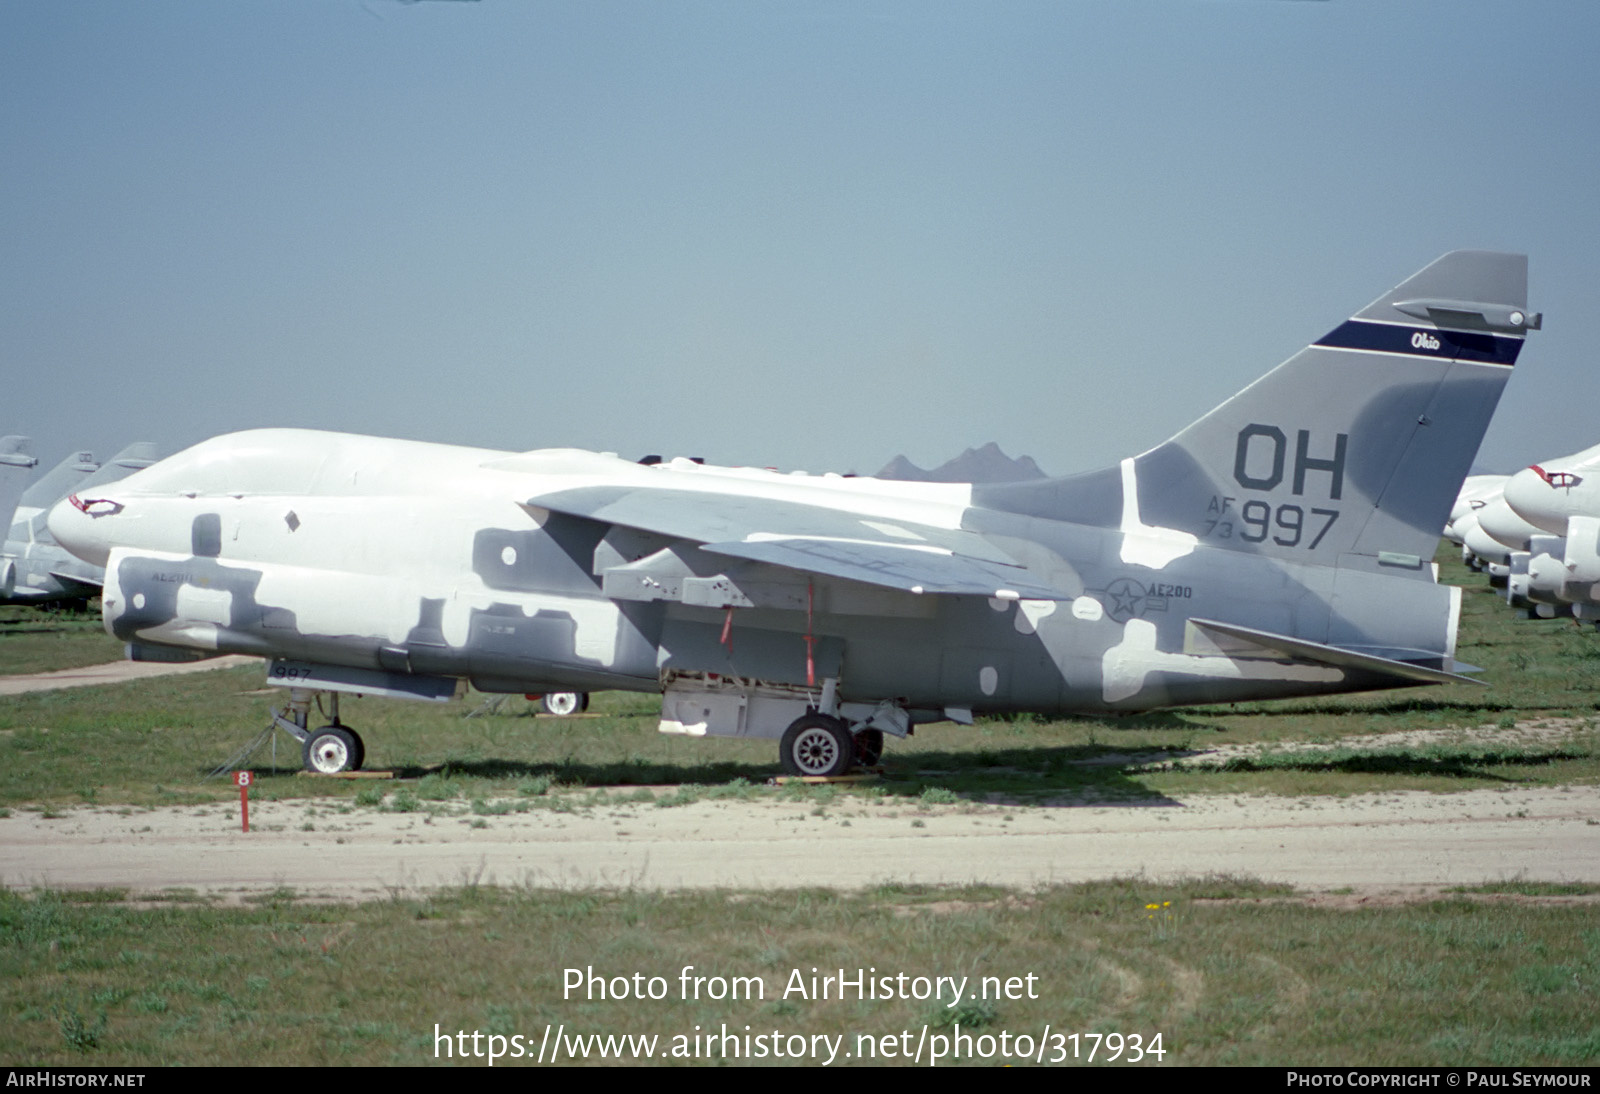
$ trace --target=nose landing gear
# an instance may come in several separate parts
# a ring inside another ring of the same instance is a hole
[[[308,689],[292,688],[287,708],[273,713],[275,724],[293,736],[302,744],[302,757],[305,770],[318,774],[331,775],[360,770],[365,760],[364,743],[357,732],[341,723],[339,716],[339,692],[328,691],[330,723],[314,730],[308,730],[312,700],[318,693]]]
[[[541,707],[548,714],[559,716],[567,716],[586,711],[589,704],[589,694],[584,692],[552,692],[543,694],[540,698]]]

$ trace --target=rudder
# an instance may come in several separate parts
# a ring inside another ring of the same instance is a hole
[[[1104,472],[1024,486],[975,491],[974,502],[1053,519],[1144,530],[1205,545],[1325,564],[1379,564],[1421,571],[1432,553],[1528,330],[1538,328],[1541,317],[1526,312],[1526,256],[1458,250],[1440,258],[1160,446]]]

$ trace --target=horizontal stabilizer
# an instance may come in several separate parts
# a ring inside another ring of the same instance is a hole
[[[1204,630],[1238,639],[1293,657],[1343,668],[1357,669],[1424,683],[1467,683],[1487,686],[1483,681],[1414,663],[1355,651],[1271,632],[1209,620],[1194,618],[1190,622]]]

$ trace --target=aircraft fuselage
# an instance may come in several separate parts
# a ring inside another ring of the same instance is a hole
[[[483,690],[536,692],[558,688],[659,690],[665,673],[711,673],[806,688],[836,675],[841,700],[896,699],[911,709],[1056,712],[1122,709],[1351,690],[1350,670],[1225,650],[1187,625],[1191,617],[1232,619],[1321,641],[1381,632],[1383,648],[1441,652],[1452,646],[1455,608],[1453,591],[1415,580],[1274,560],[1201,545],[1157,568],[1122,560],[1123,532],[970,509],[969,487],[894,483],[673,464],[645,468],[616,458],[561,450],[523,454],[305,431],[275,430],[217,438],[53,517],[51,526],[93,562],[95,536],[104,537],[106,629],[122,640],[416,675],[467,678]],[[1060,599],[920,595],[822,575],[809,577],[750,563],[744,585],[765,590],[766,602],[736,609],[688,602],[681,588],[647,600],[607,595],[605,574],[667,548],[682,556],[679,577],[729,568],[694,544],[619,530],[600,521],[526,508],[513,500],[618,477],[663,485],[682,479],[713,503],[735,489],[783,497],[801,493],[884,518],[886,507],[954,525],[975,525],[1061,589]],[[1393,611],[1397,599],[1422,610]]]

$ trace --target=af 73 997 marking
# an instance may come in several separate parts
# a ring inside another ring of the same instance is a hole
[[[1244,542],[1259,543],[1267,539],[1270,532],[1273,542],[1284,547],[1299,546],[1306,531],[1306,510],[1299,505],[1288,503],[1275,507],[1262,500],[1249,500],[1239,509],[1238,538]],[[1339,510],[1312,508],[1310,515],[1325,518],[1306,549],[1315,550],[1339,516]],[[1233,538],[1237,526],[1233,520],[1212,519],[1207,522],[1202,535],[1225,539]],[[1211,509],[1215,512],[1225,512],[1235,498],[1214,498]]]

